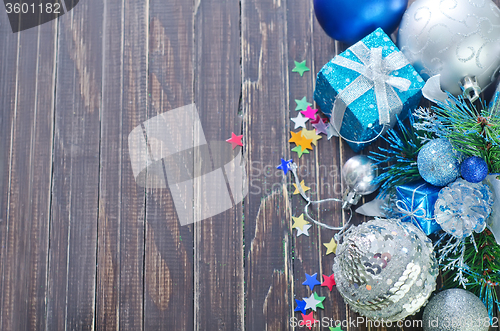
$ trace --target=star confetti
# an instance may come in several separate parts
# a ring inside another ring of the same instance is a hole
[[[318,114],[316,114],[315,117],[315,119],[312,119],[311,122],[312,124],[316,124],[321,120],[325,123],[329,122],[327,118],[323,118]]]
[[[319,122],[313,125],[313,126],[316,130],[316,133],[322,133],[326,135],[328,134],[327,131],[327,129],[328,125],[321,121]]]
[[[318,109],[314,109],[312,108],[308,105],[305,111],[301,111],[300,113],[301,113],[306,117],[313,120],[315,119],[315,115],[317,111],[318,113]]]
[[[301,132],[303,137],[308,138],[306,139],[310,139],[314,140],[312,142],[315,146],[317,146],[317,141],[322,138],[320,135],[318,135],[314,129],[308,130],[304,128],[303,128]]]
[[[303,191],[305,192],[311,189],[309,188],[311,187],[307,187],[304,183],[304,180],[303,179],[300,183],[300,185]],[[295,191],[293,192],[294,196],[295,194],[299,194],[300,192],[298,187],[297,184],[293,183],[294,188],[295,186]]]
[[[300,99],[295,99],[295,101],[297,104],[296,111],[301,110],[306,110],[308,106],[312,105],[312,104],[307,102],[305,95],[303,98],[299,100]]]
[[[331,123],[328,123],[327,130],[327,139],[329,140],[334,136],[338,135],[333,127]]]
[[[305,309],[312,309],[313,311],[317,311],[318,304],[321,304],[322,301],[316,299],[315,293],[312,293],[309,298],[304,298],[302,299],[306,302]]]
[[[290,131],[291,137],[289,140],[290,143],[295,143],[298,147],[300,143],[302,138],[302,133],[300,132],[296,132]]]
[[[243,135],[238,136],[233,132],[232,131],[232,136],[231,138],[226,140],[226,142],[228,142],[232,144],[232,149],[233,149],[237,146],[243,146],[242,141],[241,142]]]
[[[314,319],[313,314],[313,312],[310,313],[306,315],[302,313],[302,316],[303,320],[299,322],[299,326],[304,326],[304,325],[310,329],[317,323],[315,322],[319,322],[319,321]]]
[[[303,219],[305,218],[304,217],[302,213],[299,217],[292,217],[292,218],[294,222],[292,226],[292,229],[296,228],[302,230],[304,226],[309,224],[310,223]]]
[[[295,65],[295,66],[292,70],[292,72],[298,72],[302,78],[304,72],[311,70],[306,66],[306,60],[305,60],[301,62],[294,61]]]
[[[301,146],[297,146],[295,147],[290,151],[295,152],[297,153],[299,158],[304,154],[309,154],[309,150],[305,149],[303,151]]]
[[[322,297],[315,293],[313,293],[315,299],[319,301],[316,305],[317,309],[318,308],[324,309],[323,303],[322,303],[325,299],[327,297]]]
[[[314,286],[322,284],[317,280],[317,273],[313,274],[312,276],[306,273],[306,281],[303,282],[302,285],[305,285],[310,287],[311,291],[314,289]]]
[[[334,274],[333,274],[330,276],[323,275],[323,279],[324,279],[323,283],[321,283],[321,286],[325,286],[328,287],[328,288],[331,292],[334,285],[335,287],[336,283],[335,278],[334,279]]]
[[[290,166],[292,163],[293,162],[292,159],[291,159],[287,161],[282,158],[281,159],[281,163],[278,167],[277,165],[277,169],[283,170],[284,174],[286,175],[288,173]]]
[[[300,311],[304,314],[308,313],[307,312],[307,310],[305,308],[306,302],[302,300],[295,299],[297,306],[294,311]]]
[[[295,124],[294,130],[300,127],[306,128],[306,123],[309,119],[305,117],[304,117],[302,113],[299,113],[297,117],[293,118],[291,118],[291,122],[292,120]]]
[[[302,230],[299,228],[297,228],[297,237],[301,236],[299,235],[304,235],[309,236],[309,235],[308,231],[311,226],[310,224],[306,224],[308,225],[304,225]]]
[[[329,243],[323,243],[323,244],[327,249],[326,255],[328,255],[332,253],[336,253],[337,244],[334,239],[333,237]]]
[[[340,326],[338,326],[334,328],[333,327],[329,327],[329,331],[343,331]]]

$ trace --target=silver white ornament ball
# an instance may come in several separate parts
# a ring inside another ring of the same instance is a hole
[[[425,308],[423,315],[423,331],[488,331],[489,327],[489,318],[487,310],[482,301],[476,296],[470,292],[462,289],[448,289],[437,294],[431,299]]]

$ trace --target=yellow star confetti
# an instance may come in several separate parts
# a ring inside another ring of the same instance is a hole
[[[317,141],[322,138],[321,136],[316,134],[316,130],[313,129],[309,130],[308,130],[304,128],[302,130],[302,136],[308,139],[312,139],[313,140],[312,143],[313,144],[316,146],[317,146]]]
[[[300,132],[296,132],[290,131],[291,137],[289,140],[290,143],[296,143],[294,144],[298,145],[302,138],[302,133]]]
[[[311,189],[309,188],[311,187],[307,187],[304,183],[304,180],[303,179],[300,183],[300,185],[303,191],[305,192]],[[295,186],[295,191],[293,192],[294,196],[295,194],[299,194],[300,192],[297,186],[297,184],[293,183],[294,188]]]
[[[328,255],[332,253],[336,253],[337,244],[334,239],[333,237],[329,243],[323,243],[323,244],[327,249],[326,255]]]
[[[304,231],[304,226],[309,224],[310,223],[306,221],[305,222],[304,217],[302,213],[299,217],[292,217],[292,218],[294,222],[292,226],[292,229],[296,228],[302,230],[300,231]]]

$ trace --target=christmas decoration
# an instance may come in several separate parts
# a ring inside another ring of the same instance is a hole
[[[433,185],[438,186],[444,186],[453,181],[459,176],[460,163],[461,159],[461,155],[452,149],[454,148],[449,141],[443,138],[439,138],[431,141],[424,145],[420,150],[418,154],[417,163],[419,173],[424,180]]]
[[[301,128],[299,127],[305,128],[306,126],[306,124],[309,119],[305,117],[302,113],[299,113],[297,117],[293,118],[291,118],[291,121],[293,121],[295,125],[294,128],[294,129]]]
[[[456,151],[462,153],[465,157],[472,156],[477,156],[485,160],[488,166],[489,173],[500,173],[500,116],[496,112],[497,98],[488,108],[482,101],[478,102],[479,107],[466,101],[460,96],[456,98],[450,95],[448,100],[444,102],[438,102],[437,106],[430,109],[422,108],[417,111],[415,115],[420,119],[420,123],[415,124],[416,128],[430,133],[436,136],[446,138],[450,141]]]
[[[479,297],[486,306],[490,317],[494,316],[495,306],[498,311],[498,305],[497,288],[500,283],[500,246],[496,243],[493,234],[487,229],[480,233],[473,233],[465,243],[462,249],[451,253],[443,259],[443,287],[447,289],[452,288],[461,287],[465,288]]]
[[[493,194],[494,199],[491,213],[487,220],[487,225],[493,234],[496,240],[496,244],[500,244],[500,181],[496,175],[488,175],[484,181],[489,187]]]
[[[472,101],[477,97],[479,92],[495,80],[500,63],[500,11],[491,0],[461,0],[451,1],[417,0],[406,10],[400,25],[398,35],[398,45],[401,50],[425,80],[432,76],[439,75],[441,89],[448,91],[454,95],[460,95],[465,88],[467,94],[473,93]]]
[[[305,192],[309,190],[310,188],[305,185],[303,179],[300,183],[300,185],[303,191]],[[298,184],[293,183],[294,187],[295,187],[295,191],[292,193],[295,194],[293,195],[300,194],[300,191],[297,185]]]
[[[489,331],[490,320],[486,308],[479,298],[473,294],[463,289],[449,289],[439,293],[432,298],[424,309],[423,320],[423,327],[424,331]]]
[[[293,162],[293,160],[291,159],[287,161],[282,158],[281,159],[281,164],[277,166],[277,170],[278,169],[283,171],[285,175],[288,173],[290,166]]]
[[[335,278],[334,279],[334,274],[333,274],[329,276],[323,275],[324,282],[320,284],[322,285],[320,286],[324,286],[328,287],[329,290],[332,291],[333,287],[334,286],[336,285]]]
[[[313,329],[311,328],[319,322],[319,321],[314,319],[313,312],[308,313],[310,314],[302,314],[302,316],[303,320],[299,322],[299,326],[305,326],[309,328],[307,329]]]
[[[366,156],[360,155],[351,158],[346,162],[342,168],[342,174],[343,182],[346,187],[343,197],[343,208],[347,208],[351,205],[357,204],[362,195],[366,195],[374,192],[379,186],[374,180],[378,175],[378,168],[373,161]]]
[[[380,27],[390,34],[396,29],[407,6],[408,0],[387,0],[379,1],[359,0],[353,1],[331,0],[315,0],[314,5],[315,13],[319,23],[327,34],[334,39],[351,44],[356,42],[377,28]]]
[[[324,114],[329,117],[334,130],[345,139],[355,152],[359,151],[382,134],[387,129],[394,125],[399,114],[402,119],[406,117],[408,112],[414,109],[419,103],[424,82],[382,29],[378,29],[327,63],[317,75],[316,86],[314,98]]]
[[[306,308],[305,310],[306,302],[303,300],[301,300],[295,299],[297,306],[294,310],[295,311],[299,311],[304,314],[308,313],[307,312]]]
[[[303,75],[303,73],[310,70],[306,65],[306,60],[305,60],[301,62],[294,61],[295,65],[295,66],[292,70],[292,72],[296,72],[300,74],[301,78]]]
[[[436,277],[438,273],[437,264],[430,240],[417,228],[412,223],[404,223],[396,219],[375,219],[350,228],[345,234],[343,242],[337,247],[337,254],[333,268],[337,285],[337,289],[351,309],[371,319],[389,321],[397,321],[415,313],[424,305],[436,284]]]
[[[470,156],[463,161],[461,165],[460,172],[463,178],[469,182],[474,183],[478,183],[484,180],[488,174],[488,166],[486,162],[482,158],[475,156]]]
[[[396,128],[388,130],[387,136],[381,136],[388,144],[387,148],[379,146],[379,152],[371,152],[370,158],[375,161],[378,166],[382,167],[380,175],[376,178],[376,182],[381,183],[380,192],[380,196],[384,197],[398,186],[410,182],[421,179],[416,162],[418,153],[423,145],[421,137],[426,133],[420,132],[413,128],[414,120],[413,114],[409,113],[409,124],[407,127],[398,117]]]
[[[487,185],[479,183],[471,183],[459,178],[454,182],[440,191],[434,207],[434,216],[437,223],[441,226],[443,230],[455,237],[461,239],[471,235],[473,231],[479,233],[485,229],[486,225],[486,218],[489,216],[493,202],[492,193]]]
[[[427,235],[440,230],[441,228],[433,218],[434,212],[434,206],[441,188],[429,184],[422,180],[421,180],[396,187],[396,207],[403,222],[411,222],[416,225]]]
[[[323,243],[323,244],[327,249],[325,256],[326,255],[330,255],[328,254],[334,253],[336,252],[337,244],[333,237],[328,243]]]

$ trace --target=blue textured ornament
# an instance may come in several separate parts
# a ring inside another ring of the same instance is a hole
[[[461,165],[461,174],[463,178],[467,181],[472,183],[476,183],[480,182],[485,179],[488,174],[488,166],[484,159],[476,156],[471,156],[464,160]]]
[[[434,206],[441,188],[429,184],[422,180],[421,180],[396,187],[396,203],[394,211],[400,214],[399,216],[403,222],[411,222],[415,224],[427,235],[429,235],[441,229],[441,228],[434,219]]]
[[[422,147],[417,158],[417,164],[420,175],[427,182],[436,186],[444,186],[455,180],[459,176],[460,164],[462,157],[460,153],[456,152],[450,142],[444,138],[438,138],[429,142]]]
[[[353,44],[380,27],[388,34],[392,33],[396,28],[401,20],[408,4],[408,0],[352,0],[348,1],[344,0],[314,0],[314,7],[316,16],[320,24],[326,33],[332,38],[349,44]]]

